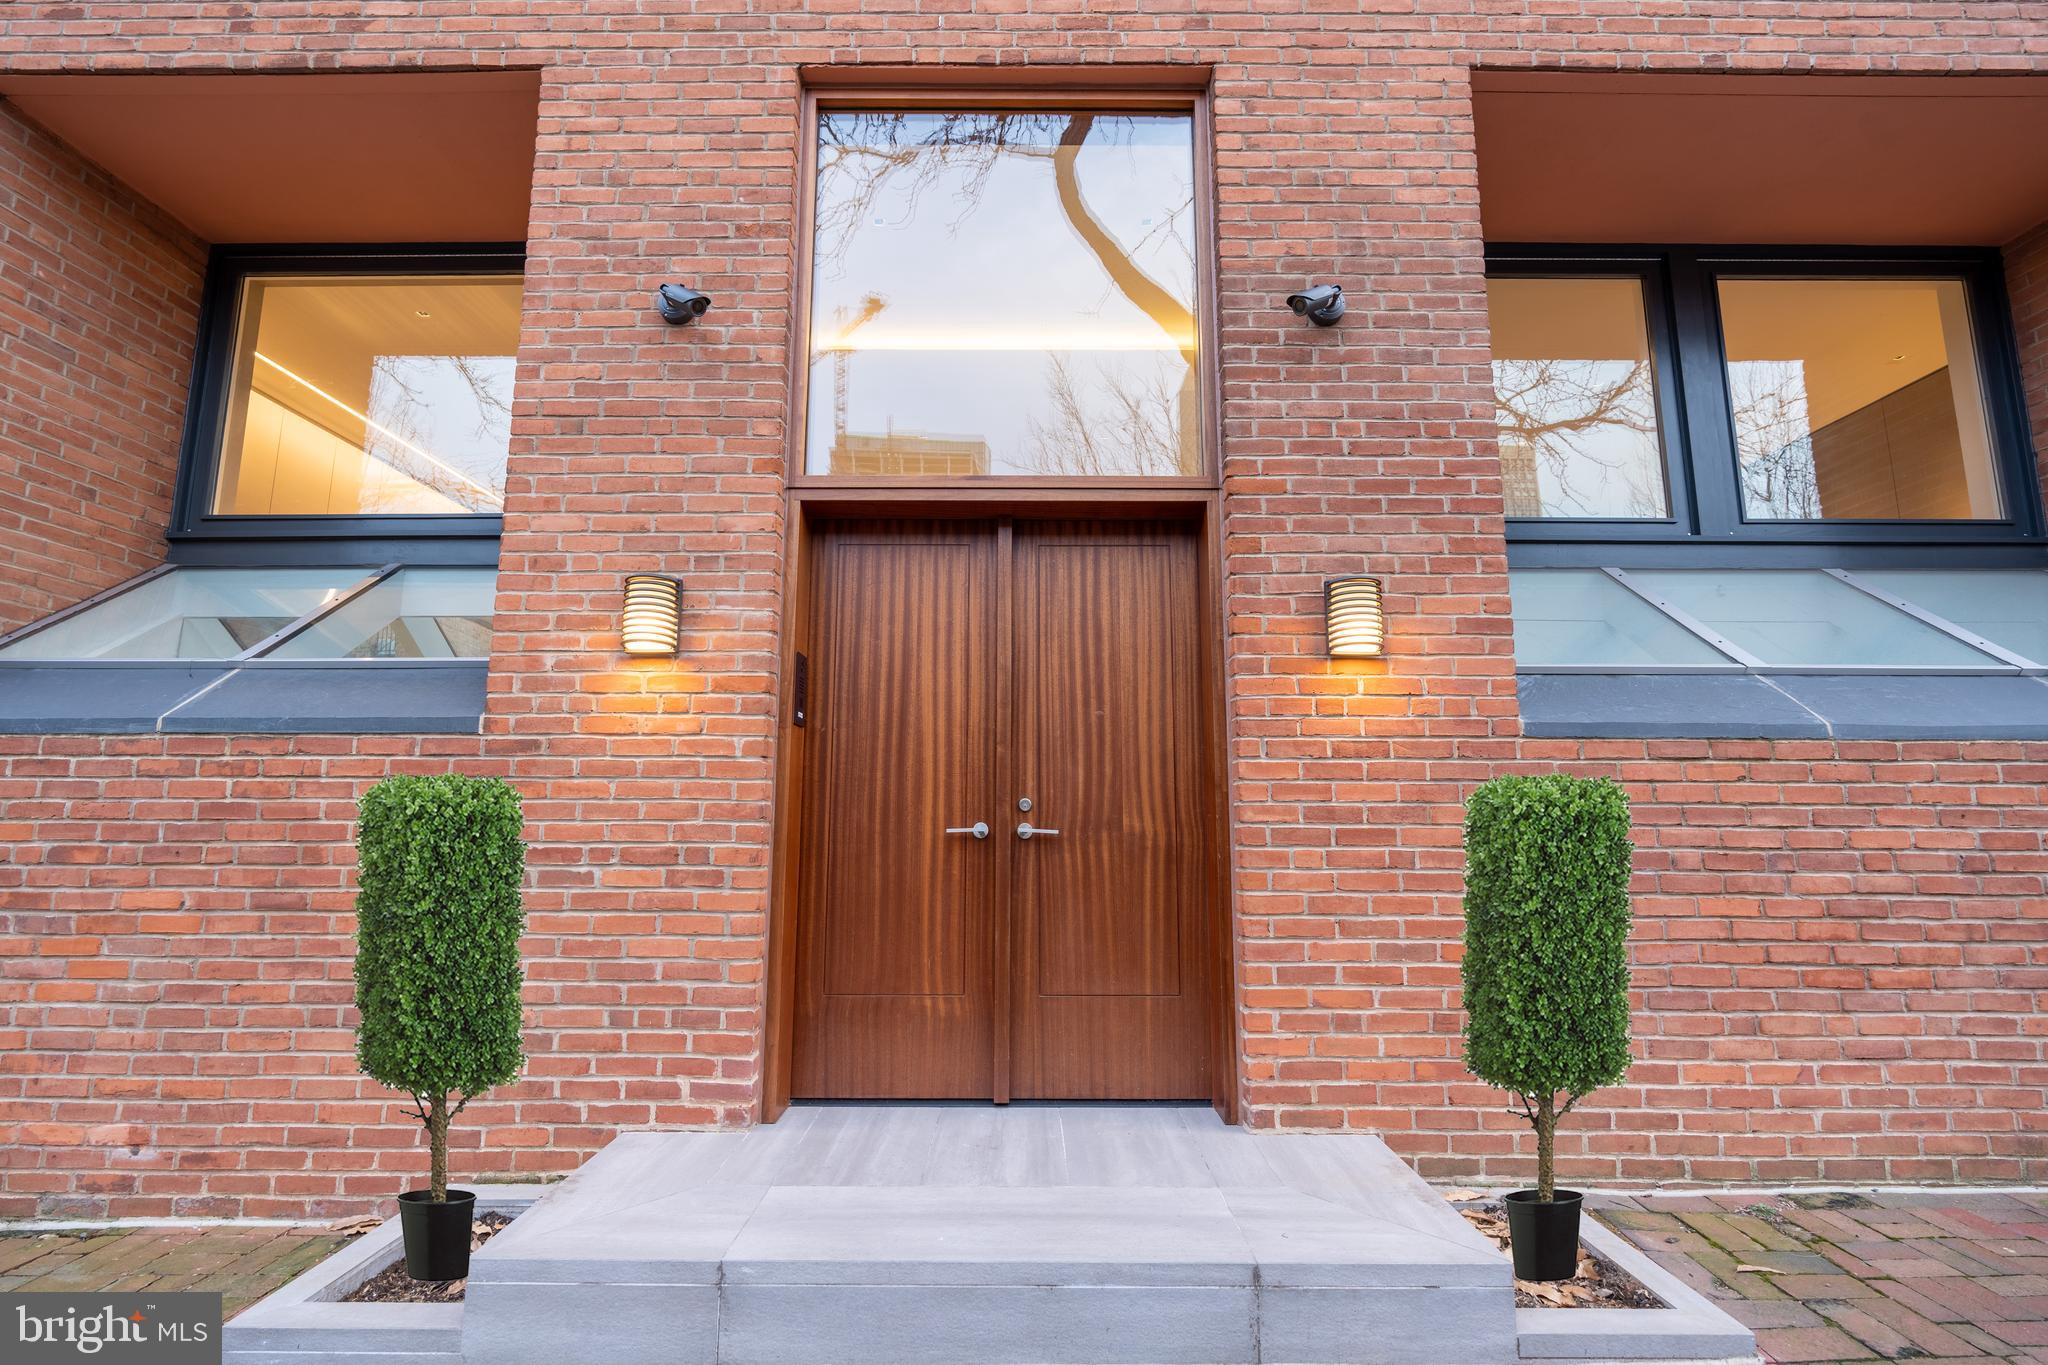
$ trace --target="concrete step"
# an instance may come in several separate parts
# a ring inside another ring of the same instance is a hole
[[[1256,1134],[1223,1126],[1209,1110],[1145,1106],[1030,1107],[839,1106],[793,1109],[780,1123],[735,1133],[625,1134],[476,1255],[463,1323],[465,1358],[494,1365],[778,1364],[1200,1362],[1413,1362],[1417,1365],[1495,1365],[1515,1359],[1515,1317],[1507,1262],[1372,1136]]]

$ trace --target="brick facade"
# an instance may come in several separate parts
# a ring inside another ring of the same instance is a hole
[[[349,839],[354,794],[385,772],[459,767],[508,775],[528,794],[531,837],[530,1078],[473,1106],[458,1129],[458,1175],[567,1170],[622,1126],[744,1124],[759,1105],[784,530],[785,401],[800,66],[1183,62],[1214,68],[1234,901],[1247,1123],[1377,1130],[1431,1176],[1525,1173],[1527,1132],[1458,1067],[1459,799],[1494,772],[1561,768],[1623,777],[1639,799],[1638,1062],[1628,1084],[1582,1105],[1561,1145],[1570,1179],[2039,1179],[2048,1094],[2041,1014],[2048,745],[1536,741],[1519,737],[1490,395],[1469,72],[1474,65],[1769,72],[2048,72],[2048,4],[1401,0],[1343,6],[923,3],[707,10],[686,0],[607,3],[111,4],[22,5],[0,22],[0,67],[15,71],[543,68],[525,319],[488,718],[480,738],[0,738],[0,1212],[263,1213],[361,1208],[422,1168],[416,1125],[356,1073],[349,1048]],[[1321,656],[1320,581],[1366,562],[1387,578],[1395,644],[1386,665],[1334,668]],[[685,579],[685,648],[672,664],[624,660],[612,636],[620,575],[657,566]],[[2038,431],[2048,362],[2038,235],[2012,268]],[[645,304],[653,280],[683,277],[718,296],[719,312],[686,334],[664,329]],[[1340,279],[1353,305],[1342,329],[1310,332],[1277,306],[1304,279]],[[96,247],[75,235],[35,248],[52,268]],[[79,591],[130,571],[126,559],[80,575]],[[132,440],[120,433],[75,438],[87,454]]]
[[[19,626],[161,562],[192,362],[205,248],[193,235],[0,102],[0,395],[0,556],[7,564],[0,602],[0,632]]]
[[[2007,286],[2019,348],[2023,384],[2037,462],[2048,461],[2048,223],[2044,223],[2005,248]],[[2048,482],[2048,465],[2039,465],[2044,471],[2044,482]]]

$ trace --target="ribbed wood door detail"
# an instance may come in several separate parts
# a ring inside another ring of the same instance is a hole
[[[1196,559],[1191,535],[1140,523],[1026,523],[1014,533],[1014,789],[1033,800],[1032,822],[1061,830],[1059,837],[1012,842],[1012,1093],[1019,1098],[1194,1098],[1208,1094],[1202,905]]]
[[[988,818],[996,731],[996,623],[988,608],[996,586],[997,528],[975,523],[881,526],[848,523],[821,537],[816,565],[809,724],[812,754],[798,951],[800,991],[791,1093],[816,1097],[919,1098],[981,1097],[993,1091],[994,1002],[991,989],[997,914],[989,842],[943,832]]]
[[[816,535],[809,629],[811,689],[797,952],[798,992],[792,1095],[818,1098],[1207,1098],[1212,998],[1206,901],[1197,544],[1189,529],[1145,522],[833,522]],[[942,832],[979,821],[992,827],[986,840]],[[1025,820],[1059,834],[1018,839]]]

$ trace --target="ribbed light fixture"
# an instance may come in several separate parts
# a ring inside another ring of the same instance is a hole
[[[631,574],[625,578],[622,636],[623,650],[631,656],[674,656],[678,651],[680,634],[680,582],[672,577],[656,574]]]
[[[1369,576],[1344,576],[1326,582],[1327,651],[1330,658],[1367,658],[1382,656],[1385,636],[1385,624],[1380,579]]]

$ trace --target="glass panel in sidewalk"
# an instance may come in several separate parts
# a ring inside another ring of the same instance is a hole
[[[1521,667],[1610,666],[1619,671],[1648,667],[1730,667],[1732,661],[1597,568],[1516,571],[1510,575],[1516,662]]]
[[[2032,661],[2048,665],[2048,573],[2032,570],[1858,570],[1855,577]]]
[[[1800,667],[1996,669],[2001,662],[1818,570],[1630,570],[1628,576],[1654,598],[1666,602],[1769,666]]]

